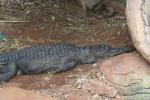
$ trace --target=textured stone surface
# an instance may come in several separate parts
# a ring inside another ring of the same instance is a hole
[[[117,89],[116,89],[112,86],[108,86],[110,85],[102,81],[94,80],[90,79],[92,80],[88,80],[90,81],[85,85],[85,90],[86,88],[89,92],[90,90],[92,94],[96,94],[103,95],[109,97],[115,97],[117,94]]]
[[[38,95],[30,91],[18,88],[8,87],[6,88],[0,88],[0,99],[3,100],[57,100],[54,98],[46,96]]]
[[[128,25],[132,40],[134,45],[144,58],[150,63],[150,55],[149,57],[150,53],[150,27],[149,23],[150,18],[149,17],[150,13],[149,8],[150,10],[150,5],[149,7],[150,1],[148,0],[127,0],[126,13],[127,21],[127,25]]]
[[[114,57],[111,59],[106,60],[103,64],[102,62],[101,70],[104,75],[108,81],[116,87],[121,95],[132,95],[137,94],[135,95],[142,94],[148,94],[150,93],[148,88],[150,88],[150,68],[149,64],[136,53],[128,53],[130,54],[125,54],[118,56]]]

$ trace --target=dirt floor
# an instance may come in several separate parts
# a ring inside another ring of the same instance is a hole
[[[49,2],[43,1],[44,2],[38,1],[32,2],[26,2],[25,4],[15,3],[10,3],[4,2],[0,9],[1,10],[0,15],[0,20],[11,21],[9,22],[0,22],[1,28],[0,26],[0,31],[6,33],[8,40],[5,42],[0,41],[4,45],[9,44],[11,45],[4,47],[6,48],[1,48],[1,52],[18,49],[33,45],[44,44],[49,44],[66,42],[81,45],[95,44],[102,43],[106,43],[112,45],[113,47],[117,47],[127,45],[132,45],[130,38],[128,29],[126,23],[126,19],[124,14],[119,14],[111,15],[110,12],[100,10],[96,12],[93,16],[89,17],[85,17],[83,13],[82,9],[77,3],[67,2],[64,7],[61,8],[55,0],[49,0]],[[8,86],[18,87],[34,91],[43,94],[54,96],[62,96],[67,93],[71,91],[80,91],[80,87],[78,84],[78,78],[90,77],[95,79],[99,77],[102,81],[105,77],[102,74],[98,69],[100,69],[94,64],[89,64],[87,65],[81,65],[69,71],[55,75],[48,74],[34,75],[18,75],[7,83]],[[14,22],[16,21],[23,21],[21,22]],[[64,91],[64,88],[68,90]],[[82,90],[82,92],[86,92]]]

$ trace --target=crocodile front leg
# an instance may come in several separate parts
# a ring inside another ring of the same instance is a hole
[[[16,62],[10,62],[12,63],[8,63],[8,65],[2,65],[2,67],[0,69],[0,82],[4,81],[8,81],[9,80],[15,76],[17,72],[17,67],[15,63]]]

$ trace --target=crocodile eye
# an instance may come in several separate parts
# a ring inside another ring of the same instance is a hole
[[[100,45],[100,49],[103,50],[107,50],[111,49],[111,46],[105,44],[101,44],[103,45]]]

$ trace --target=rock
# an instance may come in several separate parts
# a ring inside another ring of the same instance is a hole
[[[110,86],[104,82],[96,80],[91,80],[93,79],[89,80],[89,81],[85,87],[86,90],[87,88],[89,92],[90,90],[92,94],[96,94],[103,95],[109,97],[115,97],[117,94],[117,90],[112,86]]]
[[[90,94],[87,93],[87,92],[80,90],[76,91],[72,91],[66,95],[65,94],[65,98],[62,100],[92,100],[90,98]]]
[[[45,96],[36,94],[35,93],[31,91],[18,88],[10,87],[6,87],[4,88],[0,88],[0,99],[3,100],[59,100],[54,98],[53,98],[49,96]]]
[[[118,55],[120,56],[113,57],[105,61],[101,64],[101,68],[100,69],[108,81],[116,87],[121,95],[125,95],[142,94],[146,94],[146,93],[150,94],[149,92],[150,90],[147,88],[150,88],[150,67],[148,63],[139,55],[136,53],[127,53],[129,54]],[[140,94],[139,92],[140,90]]]
[[[130,33],[133,43],[137,50],[138,51],[139,51],[144,58],[150,63],[150,34],[150,9],[149,11],[150,7],[150,0],[127,0],[126,13],[127,23]]]

